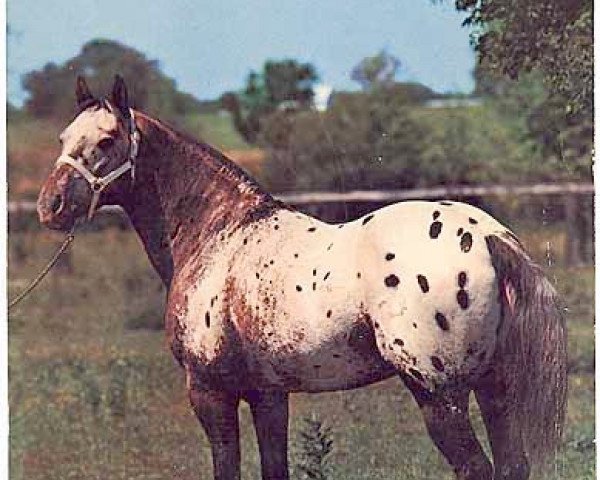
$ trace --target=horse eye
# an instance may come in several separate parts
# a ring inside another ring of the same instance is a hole
[[[114,143],[114,141],[112,138],[108,137],[101,140],[99,142],[97,146],[102,150],[106,150],[111,147]]]

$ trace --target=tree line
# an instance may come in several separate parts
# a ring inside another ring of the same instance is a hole
[[[158,62],[125,45],[109,40],[93,40],[84,45],[80,53],[61,65],[50,63],[23,76],[23,86],[29,95],[23,110],[32,117],[69,119],[73,111],[72,92],[74,75],[83,73],[97,92],[118,72],[129,82],[135,106],[189,131],[189,117],[202,112],[228,111],[237,131],[247,143],[265,149],[267,156],[261,171],[262,180],[273,190],[380,188],[407,188],[431,185],[591,179],[592,107],[591,1],[553,0],[456,0],[456,9],[466,12],[465,24],[470,27],[478,58],[475,74],[477,104],[460,103],[460,96],[454,96],[458,106],[432,107],[432,100],[447,98],[420,84],[397,81],[401,60],[385,50],[358,62],[351,75],[361,89],[354,92],[333,92],[325,112],[314,109],[314,90],[319,79],[316,66],[292,59],[270,60],[247,76],[244,87],[207,103],[179,90],[174,80],[162,73]]]

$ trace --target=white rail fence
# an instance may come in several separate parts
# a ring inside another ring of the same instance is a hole
[[[277,199],[294,205],[336,203],[379,202],[383,203],[413,199],[461,198],[473,196],[490,196],[543,195],[585,195],[594,193],[594,185],[590,183],[572,183],[548,184],[510,185],[468,186],[443,186],[427,188],[400,190],[357,190],[345,192],[335,192],[321,191],[284,193],[274,195]],[[37,209],[34,201],[8,201],[8,213],[32,213]],[[120,207],[102,207],[103,212],[121,212]]]

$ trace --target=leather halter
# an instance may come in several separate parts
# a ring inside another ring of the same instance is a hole
[[[129,137],[130,141],[128,157],[127,161],[115,169],[104,176],[100,177],[96,175],[91,171],[86,168],[84,160],[81,156],[75,158],[67,154],[63,154],[59,156],[56,162],[56,166],[64,165],[68,165],[75,169],[88,183],[92,192],[92,198],[88,212],[87,219],[90,220],[94,215],[101,193],[115,180],[128,171],[131,171],[131,185],[133,186],[135,179],[135,161],[139,150],[140,134],[136,126],[133,112],[130,108],[130,114]],[[95,164],[97,165],[107,158],[103,157]]]

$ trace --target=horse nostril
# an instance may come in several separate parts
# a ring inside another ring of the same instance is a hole
[[[55,196],[52,202],[51,207],[52,212],[56,214],[59,211],[63,204],[61,195],[55,195]]]

